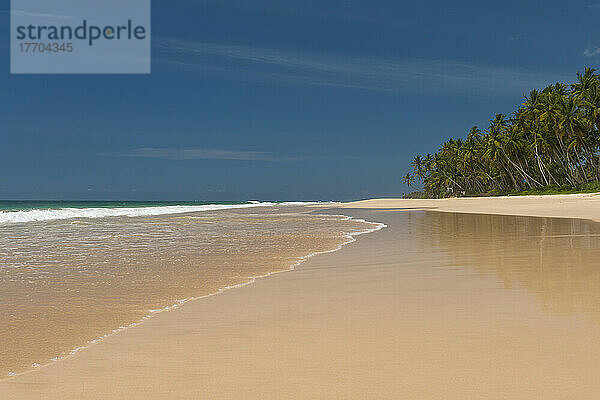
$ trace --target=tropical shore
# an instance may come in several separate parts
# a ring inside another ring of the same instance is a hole
[[[435,199],[372,199],[346,203],[340,206],[344,208],[375,209],[408,209],[433,210],[443,212],[512,215],[542,217],[587,219],[600,222],[600,193],[587,194],[552,195],[530,196],[474,197]]]
[[[209,205],[197,207],[163,206],[120,208],[36,209],[0,212],[0,277],[0,378],[17,375],[64,358],[123,330],[147,320],[163,310],[169,310],[189,301],[252,282],[257,277],[288,270],[310,255],[332,250],[351,239],[350,235],[378,228],[379,226],[339,216],[309,214],[310,210],[300,205]],[[10,222],[13,216],[22,217],[27,222]],[[39,216],[53,219],[30,220]]]
[[[600,355],[600,275],[594,268],[599,246],[600,226],[580,219],[600,220],[600,197],[590,195],[515,198],[424,200],[384,199],[342,204],[336,209],[314,208],[318,213],[341,214],[387,224],[387,228],[361,236],[341,250],[311,258],[295,270],[258,280],[253,284],[185,304],[175,311],[162,313],[136,327],[128,329],[58,363],[0,382],[0,398],[5,399],[263,399],[506,399],[560,399],[564,398],[595,399],[600,387],[597,377],[597,360]],[[578,218],[579,220],[523,217],[528,216]]]

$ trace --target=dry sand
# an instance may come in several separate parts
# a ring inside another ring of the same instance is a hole
[[[600,390],[598,361],[600,357],[600,274],[596,271],[600,234],[598,224],[582,221],[457,214],[418,211],[344,210],[346,214],[388,224],[388,228],[364,236],[337,252],[316,256],[294,271],[259,280],[255,284],[187,304],[173,312],[162,313],[135,328],[129,329],[58,363],[0,382],[0,399],[412,399],[596,399]],[[569,216],[597,219],[600,202],[594,195],[549,198],[454,200],[428,202],[385,200],[351,205],[363,207],[426,207],[469,212]]]
[[[346,203],[341,207],[355,208],[389,209],[393,208],[416,209],[430,209],[445,212],[461,212],[468,213],[514,215],[546,217],[571,218],[589,219],[600,222],[600,194],[576,194],[574,195],[530,196],[496,197],[476,198],[421,199],[373,199]]]

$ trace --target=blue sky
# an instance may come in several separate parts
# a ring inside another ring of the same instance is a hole
[[[573,81],[576,71],[596,66],[600,58],[600,3],[577,1],[505,1],[501,2],[429,1],[186,0],[152,1],[152,75],[9,75],[9,1],[0,3],[0,91],[0,199],[95,199],[244,200],[350,199],[398,195],[408,189],[399,181],[414,154],[434,152],[441,141],[454,136],[463,136],[473,124],[485,127],[495,112],[510,113],[528,90],[558,81]]]

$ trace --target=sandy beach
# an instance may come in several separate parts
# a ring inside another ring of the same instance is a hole
[[[382,199],[345,204],[335,209],[316,209],[316,213],[343,214],[387,224],[387,228],[361,236],[337,252],[314,256],[295,270],[259,280],[253,284],[185,304],[175,311],[162,313],[59,362],[0,382],[0,399],[372,399],[595,399],[600,391],[597,366],[600,350],[600,273],[596,269],[600,246],[600,224],[585,220],[600,220],[600,198],[593,195],[563,196],[483,199],[413,200]]]
[[[216,293],[228,287],[234,287],[252,282],[253,278],[289,269],[309,255],[331,250],[350,240],[348,233],[374,229],[376,225],[350,220],[346,217],[309,214],[310,209],[294,206],[273,207],[269,206],[129,217],[62,219],[21,223],[0,222],[0,353],[0,378],[17,375],[57,360],[151,317],[162,310],[175,308],[188,301]],[[140,208],[134,212],[151,212],[157,210]]]
[[[433,210],[445,212],[512,215],[565,218],[576,218],[600,221],[600,194],[590,194],[559,195],[545,196],[528,196],[461,198],[433,199],[373,199],[346,203],[342,206],[347,208],[394,209],[410,209]]]
[[[111,0],[9,0],[0,7],[0,28],[5,34],[0,115],[0,400],[600,400],[600,2],[528,1],[199,0],[195,1]]]

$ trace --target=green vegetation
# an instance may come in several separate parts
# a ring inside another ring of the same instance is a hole
[[[600,182],[590,182],[585,184],[574,186],[567,185],[563,186],[550,185],[545,187],[526,190],[515,192],[502,192],[496,191],[474,195],[475,196],[498,196],[502,195],[507,196],[546,195],[572,194],[583,193],[600,193]],[[423,191],[415,191],[408,193],[403,193],[401,198],[408,199],[424,199],[432,197]]]
[[[600,192],[600,182],[594,181],[596,182],[591,182],[580,185],[574,186],[567,185],[563,186],[550,185],[542,188],[531,189],[513,193],[509,193],[509,195],[521,196],[524,195],[541,195],[564,194],[589,193],[596,193]]]
[[[577,73],[577,82],[571,85],[556,83],[540,91],[532,90],[523,103],[510,117],[498,113],[483,132],[476,126],[472,128],[465,139],[450,139],[443,144],[436,154],[415,157],[411,164],[413,170],[402,178],[409,186],[416,180],[423,182],[423,192],[416,192],[405,196],[418,199],[422,195],[434,198],[453,196],[548,194],[590,192],[600,192],[600,77],[592,68],[586,68],[583,74]]]

